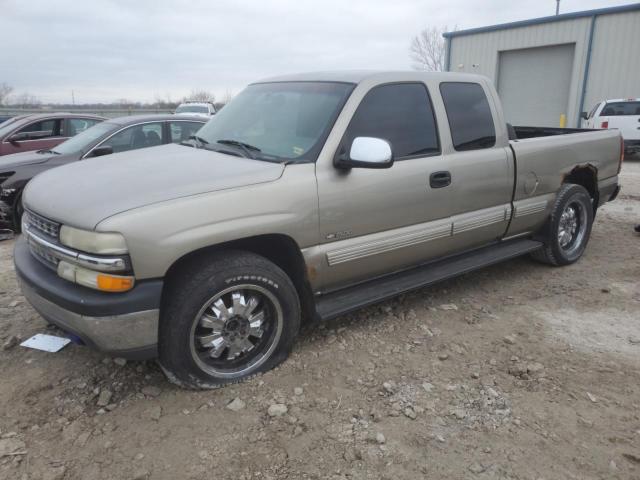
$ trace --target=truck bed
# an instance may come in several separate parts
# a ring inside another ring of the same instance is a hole
[[[594,129],[567,128],[551,127],[543,127],[521,126],[513,126],[513,130],[515,133],[516,138],[511,140],[527,139],[528,138],[543,137],[579,133],[599,131]]]

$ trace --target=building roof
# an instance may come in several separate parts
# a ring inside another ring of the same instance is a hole
[[[472,74],[451,72],[404,71],[362,70],[344,70],[340,71],[313,72],[287,75],[263,79],[253,84],[284,82],[326,82],[359,84],[366,81],[386,82],[405,81],[420,81],[424,79],[435,78],[443,80],[459,79],[462,74],[466,80],[472,78]]]
[[[456,31],[446,32],[442,35],[446,38],[489,32],[500,30],[536,25],[553,22],[609,14],[640,10],[640,3],[626,5],[568,13],[519,21],[482,27]]]

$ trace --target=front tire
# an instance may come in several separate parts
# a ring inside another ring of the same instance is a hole
[[[295,288],[286,273],[264,257],[248,252],[229,251],[218,253],[208,258],[195,258],[169,279],[161,312],[159,336],[159,362],[169,379],[182,386],[193,388],[214,388],[230,383],[235,383],[258,373],[269,370],[284,361],[290,352],[299,329],[301,313],[299,300]]]
[[[22,201],[22,191],[19,191],[14,202],[12,214],[13,230],[16,234],[21,232],[22,222],[22,216],[24,212],[24,209]]]
[[[535,260],[555,266],[569,265],[575,262],[582,256],[589,240],[593,222],[594,212],[592,200],[588,192],[584,187],[574,184],[563,184],[559,191],[551,215],[542,231],[544,247],[530,254]]]

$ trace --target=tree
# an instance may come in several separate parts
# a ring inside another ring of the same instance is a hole
[[[233,98],[234,95],[232,91],[228,89],[227,89],[222,99],[221,103],[224,105],[228,104]]]
[[[414,61],[413,68],[417,70],[434,71],[445,71],[446,44],[442,34],[447,31],[446,25],[444,28],[430,27],[423,30],[413,38],[409,50],[409,57]]]
[[[199,102],[215,102],[215,95],[212,93],[205,90],[192,90],[191,94],[184,100],[190,101]]]
[[[156,108],[165,109],[175,109],[179,102],[172,100],[171,96],[167,93],[164,98],[160,95],[156,95],[154,104],[153,104]]]
[[[7,103],[9,95],[13,90],[13,88],[9,85],[3,82],[4,83],[0,83],[0,105],[3,105]]]
[[[13,98],[12,104],[23,108],[40,106],[42,103],[39,98],[27,92],[25,92],[19,95],[18,95]]]

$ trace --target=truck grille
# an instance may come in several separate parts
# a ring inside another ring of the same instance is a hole
[[[50,252],[47,248],[43,247],[32,241],[28,241],[29,248],[33,256],[47,267],[53,270],[57,270],[59,260],[54,256]]]
[[[25,219],[27,225],[30,229],[34,229],[57,241],[59,234],[60,224],[45,218],[34,213],[30,211],[25,211]]]
[[[25,211],[23,215],[23,224],[25,224],[28,230],[27,237],[30,250],[33,256],[47,267],[56,270],[59,260],[52,253],[50,249],[31,239],[31,233],[35,234],[44,239],[46,238],[51,243],[58,244],[58,237],[60,228],[60,224],[45,218],[30,211]]]

